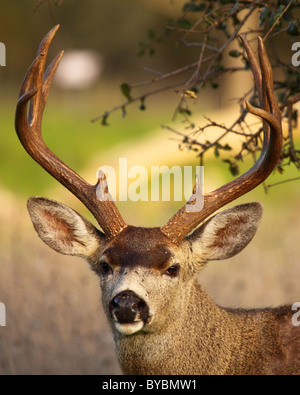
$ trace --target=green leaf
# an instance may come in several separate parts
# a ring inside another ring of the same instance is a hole
[[[287,29],[287,33],[292,36],[296,36],[300,34],[297,27],[296,21],[292,21],[294,22],[290,22]]]
[[[150,57],[154,56],[155,52],[155,49],[153,48],[152,47],[149,51],[149,56],[152,56]]]
[[[227,145],[222,146],[222,149],[226,151],[231,151],[232,149],[232,148],[229,144],[225,144]]]
[[[188,30],[192,28],[192,23],[190,21],[185,18],[181,18],[178,22],[178,27],[184,29]]]
[[[229,169],[230,173],[234,176],[237,176],[239,173],[239,168],[236,162],[234,161],[228,160],[230,159],[226,159],[222,161],[229,164]]]
[[[222,23],[217,24],[217,26],[216,26],[218,30],[221,30],[226,31],[227,29],[227,24],[224,22],[220,22]]]
[[[230,11],[230,13],[234,13],[237,9],[239,5],[239,1],[236,1],[233,7]]]
[[[144,105],[145,98],[142,98],[141,101],[139,108],[141,111],[145,111],[146,109],[145,103]]]
[[[280,5],[280,6],[277,10],[272,12],[270,16],[269,21],[268,23],[272,26],[276,21],[277,19],[282,13],[285,7],[284,5]]]
[[[131,92],[131,88],[129,84],[127,83],[122,83],[120,87],[122,94],[126,97],[128,101],[131,101],[132,99],[131,94],[130,96]]]
[[[240,52],[236,50],[230,50],[229,52],[229,56],[236,58],[240,57],[241,56],[241,52]]]
[[[143,49],[137,53],[138,58],[139,57],[143,57],[145,54],[146,53],[144,49]]]
[[[250,63],[248,59],[244,57],[242,58],[244,59],[242,59],[244,63],[245,66],[244,67],[245,70],[249,70],[250,68]]]
[[[178,110],[179,113],[181,114],[185,114],[189,116],[193,115],[192,114],[192,113],[188,108],[184,108],[180,107]]]
[[[219,150],[229,151],[233,149],[228,145],[230,144],[221,145],[220,143],[216,143],[215,146],[215,148],[214,153],[216,158],[217,158],[221,155],[220,154]],[[228,160],[224,160],[225,162],[230,163],[232,163]]]
[[[219,86],[219,84],[213,81],[210,81],[210,84],[213,89],[217,89]]]
[[[237,26],[240,22],[240,21],[237,15],[236,14],[232,14],[234,15],[231,15],[232,21],[234,26]]]
[[[185,3],[183,7],[183,12],[201,12],[205,10],[207,6],[206,5],[205,3],[201,3],[197,5],[198,4],[192,3]]]
[[[268,12],[269,11],[267,6],[265,6],[262,10],[261,12],[259,24],[259,27],[263,26],[266,20],[266,19]]]
[[[105,112],[102,117],[101,124],[103,126],[108,126],[109,124],[108,125],[107,121],[109,114],[109,112]]]
[[[175,45],[173,49],[174,54],[178,55],[180,53],[179,44],[177,43],[175,43]]]
[[[214,150],[214,154],[217,159],[220,155],[218,148],[218,146],[216,145]]]
[[[154,40],[156,36],[156,34],[153,29],[149,29],[148,32],[148,36],[150,40]]]
[[[296,124],[298,120],[298,110],[294,110],[292,114],[292,119]]]

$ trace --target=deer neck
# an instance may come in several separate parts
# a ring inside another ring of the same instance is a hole
[[[234,353],[240,349],[242,337],[243,325],[241,325],[242,317],[216,305],[203,289],[198,282],[193,282],[191,286],[186,288],[184,297],[180,298],[182,304],[175,313],[177,318],[169,319],[167,324],[162,327],[160,331],[145,333],[139,333],[129,336],[121,336],[117,333],[114,334],[117,353],[123,371],[127,374],[213,374],[226,373],[229,369]],[[197,360],[197,364],[192,363]]]

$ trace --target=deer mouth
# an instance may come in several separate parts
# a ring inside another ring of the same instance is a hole
[[[137,332],[141,330],[146,324],[149,319],[149,309],[147,303],[132,291],[128,290],[121,292],[114,297],[109,304],[109,309],[111,317],[116,328],[119,332],[125,335],[129,335]]]
[[[115,328],[121,333],[121,334],[126,336],[131,335],[140,331],[144,328],[144,324],[145,325],[143,321],[139,321],[132,323],[120,323],[116,321],[114,321]]]

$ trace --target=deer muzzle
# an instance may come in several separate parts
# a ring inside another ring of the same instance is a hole
[[[120,333],[127,335],[132,334],[142,329],[146,324],[149,318],[149,308],[146,302],[132,291],[130,290],[126,290],[119,293],[115,296],[113,298],[109,304],[109,309],[111,317],[116,328]]]

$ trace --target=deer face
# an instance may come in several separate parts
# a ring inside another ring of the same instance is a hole
[[[18,136],[25,149],[42,167],[80,199],[93,215],[103,230],[104,234],[73,210],[57,202],[40,198],[29,199],[28,207],[34,226],[42,240],[55,250],[64,254],[81,256],[89,262],[93,270],[100,276],[104,308],[115,330],[127,335],[142,331],[153,331],[163,327],[172,316],[175,320],[180,314],[180,302],[184,297],[204,263],[210,260],[225,259],[236,254],[244,248],[252,238],[256,230],[262,211],[261,206],[257,203],[240,206],[227,210],[207,220],[211,215],[224,206],[258,186],[267,178],[280,160],[282,149],[281,112],[275,97],[272,81],[272,69],[264,47],[263,40],[259,39],[259,65],[251,48],[245,38],[241,37],[252,68],[261,108],[255,108],[247,102],[248,110],[264,120],[264,142],[259,160],[246,172],[238,178],[212,192],[204,195],[204,206],[200,212],[195,205],[195,197],[199,192],[199,184],[196,179],[193,195],[182,208],[161,228],[147,229],[137,228],[127,225],[109,194],[105,176],[101,174],[95,186],[88,183],[58,158],[46,145],[42,137],[41,127],[43,114],[52,80],[62,57],[63,53],[58,54],[45,71],[46,60],[50,44],[58,29],[57,25],[48,33],[40,44],[36,58],[28,70],[22,85],[16,111],[15,125]]]
[[[175,306],[179,303],[181,283],[185,266],[180,258],[180,249],[172,243],[161,232],[159,228],[138,228],[130,226],[105,247],[98,262],[98,271],[101,283],[103,305],[108,316],[117,330],[123,334],[131,334],[140,330],[151,331],[157,329],[157,325],[162,326],[172,310],[171,306]]]
[[[131,335],[138,332],[158,332],[182,314],[182,301],[186,301],[186,295],[204,264],[209,260],[226,259],[236,254],[246,246],[255,234],[262,212],[261,204],[255,203],[237,206],[217,214],[178,244],[173,243],[159,228],[144,228],[128,226],[117,236],[107,241],[104,235],[85,219],[70,208],[52,200],[41,198],[31,198],[28,202],[28,209],[36,231],[43,241],[56,251],[64,254],[81,256],[86,259],[100,279],[103,307],[113,328],[123,335]]]

